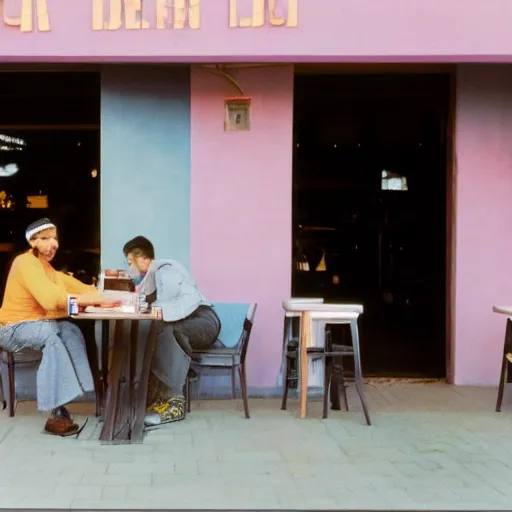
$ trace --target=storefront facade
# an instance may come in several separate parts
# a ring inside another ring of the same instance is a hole
[[[101,152],[101,228],[102,264],[109,267],[122,264],[120,249],[127,239],[141,233],[154,240],[158,256],[177,258],[189,266],[205,294],[215,301],[256,301],[259,305],[254,335],[249,352],[249,386],[262,394],[275,390],[281,356],[282,322],[281,302],[291,294],[293,93],[294,63],[452,63],[455,77],[453,147],[449,189],[448,247],[449,379],[456,384],[495,384],[498,380],[504,320],[492,316],[492,304],[508,304],[512,281],[506,265],[512,240],[509,230],[512,157],[508,136],[512,134],[512,66],[512,36],[509,29],[512,6],[507,0],[464,2],[383,0],[366,5],[359,0],[187,0],[109,0],[40,0],[34,1],[0,0],[4,18],[0,20],[0,62],[10,66],[33,63],[97,63],[102,75]],[[243,132],[224,131],[224,98],[242,94],[251,98],[251,130]],[[236,84],[211,68],[219,63]]]

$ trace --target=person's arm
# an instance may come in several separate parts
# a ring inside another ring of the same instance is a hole
[[[69,275],[62,272],[59,273],[63,281],[66,289],[68,293],[73,294],[86,294],[97,291],[97,288],[93,285],[88,285],[83,283],[72,276]]]
[[[101,292],[97,290],[96,286],[92,285],[88,285],[83,283],[72,276],[62,273],[61,273],[66,289],[69,294],[76,294],[79,306],[84,306],[107,305],[114,306],[120,304],[119,300],[115,300]]]
[[[40,262],[34,256],[34,261],[26,261],[20,262],[18,270],[23,284],[32,297],[37,301],[44,310],[51,311],[62,310],[67,308],[67,292],[59,287],[48,278]]]

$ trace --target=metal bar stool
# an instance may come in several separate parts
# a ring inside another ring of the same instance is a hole
[[[318,332],[325,332],[325,326],[332,324],[349,324],[352,338],[352,347],[338,346],[326,347],[324,339],[323,348],[315,353],[319,356],[326,359],[324,380],[325,384],[324,395],[324,417],[326,417],[327,396],[332,374],[332,359],[347,356],[354,356],[356,388],[362,404],[367,424],[371,425],[364,389],[359,346],[358,319],[364,308],[360,305],[334,304],[326,304],[315,302],[291,301],[283,302],[283,307],[287,313],[301,313],[301,333],[298,345],[300,393],[300,417],[305,419],[307,411],[308,371],[308,347],[317,349],[319,344],[315,342],[313,324],[319,324],[323,327]],[[282,405],[286,406],[287,385],[285,381]]]
[[[347,356],[354,357],[354,369],[355,385],[362,407],[367,424],[371,426],[371,420],[365,394],[361,362],[358,326],[359,312],[313,312],[312,317],[313,321],[325,321],[327,325],[338,324],[350,325],[352,345],[344,345],[333,343],[332,339],[328,338],[325,351],[323,355],[326,359],[325,372],[325,381],[323,418],[327,418],[327,400],[329,388],[335,380],[336,386],[340,385],[339,381],[331,378],[336,372],[340,377],[341,384],[345,387],[344,371],[342,363],[342,358]],[[344,394],[345,404],[348,411],[348,402],[346,394],[346,389],[344,389]],[[336,388],[336,395],[340,391]]]

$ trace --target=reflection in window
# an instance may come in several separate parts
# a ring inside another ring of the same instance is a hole
[[[19,169],[18,165],[14,163],[12,163],[2,166],[0,164],[0,177],[8,177],[12,176],[17,173]]]
[[[48,196],[46,195],[38,195],[36,196],[28,196],[27,199],[27,208],[40,209],[44,209],[48,208]]]
[[[14,201],[13,196],[6,191],[4,190],[0,190],[0,209],[8,210],[12,210],[14,207],[15,202]]]
[[[22,139],[17,137],[13,137],[8,135],[0,134],[0,151],[22,151],[26,145],[26,141]]]
[[[381,190],[402,191],[408,191],[407,178],[398,174],[388,171],[382,170]]]

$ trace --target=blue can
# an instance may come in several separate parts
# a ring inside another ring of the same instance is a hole
[[[71,317],[72,316],[78,315],[79,311],[78,300],[76,297],[69,297],[68,304],[68,313]]]

